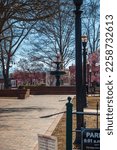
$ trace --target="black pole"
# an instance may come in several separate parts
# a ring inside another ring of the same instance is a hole
[[[76,55],[75,53],[76,57],[76,111],[78,111],[83,112],[83,108],[82,93],[82,54],[81,37],[81,15],[82,11],[80,11],[80,8],[83,2],[83,0],[74,0],[74,3],[76,7],[75,14],[75,43]],[[81,130],[81,127],[83,127],[83,115],[76,115],[76,130]],[[76,132],[76,138],[74,142],[74,145],[79,146],[81,145],[81,133]]]
[[[97,130],[98,128],[98,101],[97,104],[96,108],[97,106]]]
[[[91,76],[92,72],[91,71],[89,72],[90,78],[90,91],[92,94],[91,83],[91,78],[92,74]]]
[[[72,150],[72,110],[73,104],[71,102],[71,97],[68,97],[68,103],[66,105],[66,150]]]
[[[56,66],[57,64],[56,69],[56,76],[55,74],[56,80],[56,86],[60,86],[60,76],[59,72],[60,70],[60,66],[61,62],[56,62]]]
[[[83,46],[83,106],[86,107],[87,107],[87,103],[86,92],[86,56],[87,54],[86,49],[86,45],[87,43],[86,42],[82,42]]]

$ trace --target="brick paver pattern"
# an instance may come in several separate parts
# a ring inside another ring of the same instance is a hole
[[[48,129],[52,124],[56,118],[58,116],[55,116],[47,118],[39,118],[42,116],[51,114],[59,112],[65,107],[67,96],[68,95],[41,95],[35,96],[31,95],[30,97],[24,100],[21,100],[13,98],[0,98],[0,150],[33,150],[38,141],[37,133],[38,134],[45,134]]]

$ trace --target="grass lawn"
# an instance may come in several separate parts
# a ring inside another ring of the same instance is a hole
[[[57,137],[58,143],[58,150],[65,150],[66,148],[65,149],[66,145],[66,114],[63,114],[63,116],[55,129],[52,135]],[[86,109],[96,110],[96,107],[98,101],[99,107],[100,109],[100,98],[99,96],[95,96],[91,95],[93,96],[89,96],[87,97],[88,107]],[[86,128],[96,128],[97,122],[96,123],[97,118],[96,116],[86,115],[84,118],[84,119],[86,122]],[[77,129],[76,128],[76,117],[77,116],[73,115],[73,130]],[[76,108],[75,101],[76,100],[74,97],[73,102],[73,109],[75,109]],[[99,128],[100,126],[100,116],[98,116],[98,121],[99,119],[98,126]],[[75,139],[75,132],[73,132],[73,143]],[[74,145],[73,146],[74,148]]]

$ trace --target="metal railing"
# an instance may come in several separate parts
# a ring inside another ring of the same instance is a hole
[[[72,150],[72,132],[81,132],[81,130],[72,130],[73,121],[72,120],[72,116],[73,114],[80,115],[96,115],[96,126],[98,129],[98,121],[99,123],[98,117],[100,114],[98,110],[99,108],[98,102],[97,101],[96,112],[73,112],[72,108],[73,110],[73,104],[71,102],[71,97],[68,97],[68,103],[66,105],[66,150]]]

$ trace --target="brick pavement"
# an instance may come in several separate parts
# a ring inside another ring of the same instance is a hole
[[[65,108],[66,98],[67,100],[67,95],[41,95],[35,96],[31,95],[30,97],[24,100],[21,100],[13,98],[12,99],[0,98],[0,150],[33,150],[38,141],[37,133],[38,134],[44,134],[49,133],[48,130],[52,125],[55,127],[57,123],[56,118],[57,120],[57,116],[55,116],[47,118],[39,118],[42,116],[59,112]]]

